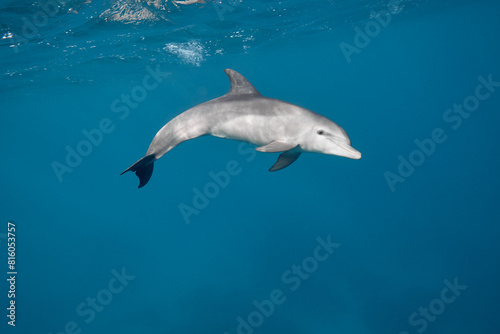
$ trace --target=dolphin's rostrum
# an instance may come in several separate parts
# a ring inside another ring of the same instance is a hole
[[[227,68],[225,72],[231,81],[231,87],[228,93],[220,97],[198,105],[180,114],[161,128],[154,138],[145,156],[123,172],[134,171],[140,180],[139,188],[144,186],[150,180],[153,170],[154,162],[176,146],[187,140],[207,135],[247,142],[258,146],[256,150],[262,152],[284,152],[279,155],[277,162],[268,170],[275,171],[285,168],[294,162],[302,152],[313,152],[341,156],[353,159],[360,159],[362,154],[351,146],[351,142],[345,130],[327,118],[304,108],[283,101],[262,96],[245,77],[233,70]]]

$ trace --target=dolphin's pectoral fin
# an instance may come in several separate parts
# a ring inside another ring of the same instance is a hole
[[[277,171],[283,169],[287,167],[295,161],[297,160],[301,153],[299,150],[294,149],[286,151],[280,154],[277,161],[269,170],[270,172]]]
[[[298,145],[295,143],[290,142],[278,141],[275,140],[264,146],[257,147],[256,150],[260,152],[273,153],[281,152],[290,150],[296,147]]]
[[[142,158],[130,167],[120,174],[123,174],[129,171],[133,171],[138,177],[140,181],[138,188],[140,188],[147,184],[150,179],[152,175],[154,166],[154,162],[156,159],[155,154],[151,154]]]

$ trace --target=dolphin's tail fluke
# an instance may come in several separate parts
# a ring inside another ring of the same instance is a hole
[[[152,175],[154,166],[154,162],[156,158],[154,154],[152,154],[144,157],[139,160],[123,172],[120,174],[123,174],[129,171],[133,171],[138,177],[140,181],[138,188],[140,188],[147,184],[150,179]]]

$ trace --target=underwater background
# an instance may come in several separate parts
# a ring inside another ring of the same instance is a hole
[[[500,2],[491,0],[281,1],[210,1],[188,4],[163,1],[20,0],[0,2],[0,251],[3,271],[0,295],[1,333],[245,333],[329,334],[334,333],[500,333],[500,157]],[[307,153],[291,166],[274,174],[267,171],[278,155],[255,152],[251,145],[207,136],[181,144],[157,162],[152,180],[140,190],[135,174],[119,174],[144,155],[154,135],[166,122],[191,107],[226,93],[230,87],[224,68],[232,68],[245,76],[263,95],[294,103],[330,118],[346,130],[362,160]],[[8,267],[8,228],[15,227],[15,285]],[[15,300],[14,323],[9,307]]]

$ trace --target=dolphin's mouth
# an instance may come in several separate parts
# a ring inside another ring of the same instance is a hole
[[[331,140],[332,142],[342,149],[346,153],[342,156],[353,159],[360,159],[361,157],[361,153],[357,150],[347,143],[342,142],[333,140]]]

